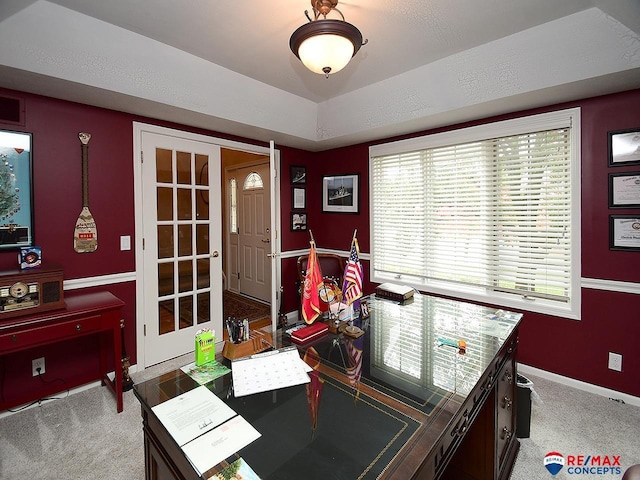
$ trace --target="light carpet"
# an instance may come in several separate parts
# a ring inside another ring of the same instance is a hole
[[[7,480],[38,479],[46,480],[79,479],[106,480],[144,480],[143,435],[139,403],[131,391],[124,394],[124,412],[117,414],[114,396],[104,387],[95,387],[0,419],[0,478]],[[543,459],[548,452],[557,451],[565,456],[572,455],[619,455],[624,469],[633,463],[640,463],[640,408],[631,405],[617,403],[599,395],[588,393],[547,380],[531,376],[535,389],[544,403],[533,407],[530,439],[521,439],[521,447],[511,479],[516,480],[573,479],[619,479],[622,475],[570,475],[566,468],[553,478],[544,468]],[[189,363],[192,355],[186,355],[133,374],[134,381],[139,382]]]

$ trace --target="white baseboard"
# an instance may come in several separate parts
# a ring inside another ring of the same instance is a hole
[[[518,372],[525,376],[528,374],[536,376],[562,384],[580,390],[600,395],[615,400],[621,400],[628,404],[636,406],[640,406],[640,397],[638,397],[581,381],[543,370],[523,364],[518,363]]]
[[[0,413],[0,419],[7,417],[19,412],[43,405],[50,402],[63,399],[70,395],[82,392],[91,388],[102,386],[101,380],[97,380],[68,390],[67,392],[63,391],[53,395],[44,399],[37,400],[21,406],[12,407],[13,411],[7,410]],[[113,371],[108,376],[113,379]]]

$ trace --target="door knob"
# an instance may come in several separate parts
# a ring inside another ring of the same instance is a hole
[[[211,256],[214,257],[214,258],[219,256],[219,252],[216,250],[212,252]]]
[[[260,240],[264,243],[270,243],[270,238],[266,238],[268,239],[262,239]]]

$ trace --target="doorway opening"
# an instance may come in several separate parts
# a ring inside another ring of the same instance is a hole
[[[271,252],[271,230],[270,211],[271,205],[269,156],[229,149],[221,149],[223,175],[222,202],[224,224],[223,229],[224,252],[223,273],[223,305],[224,317],[248,318],[249,322],[256,322],[255,327],[271,323],[271,260],[268,256]]]

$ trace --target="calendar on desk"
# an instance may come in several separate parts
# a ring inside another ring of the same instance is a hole
[[[232,361],[232,372],[234,396],[238,397],[311,382],[307,373],[309,369],[301,358],[296,347],[287,347],[282,349],[257,354]]]

